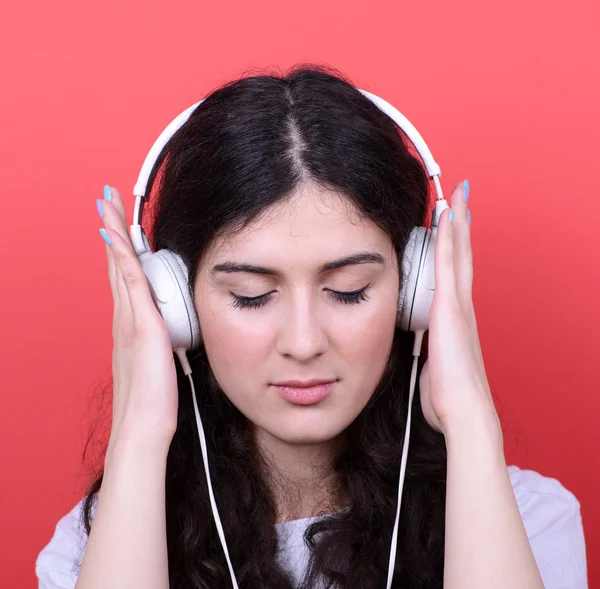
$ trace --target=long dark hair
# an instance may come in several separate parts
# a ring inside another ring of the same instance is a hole
[[[400,260],[413,226],[424,224],[429,212],[430,184],[424,167],[395,123],[335,69],[303,63],[283,75],[254,75],[231,82],[211,93],[165,147],[150,177],[154,249],[167,248],[180,254],[190,269],[190,284],[194,283],[201,259],[216,234],[252,222],[265,208],[284,199],[306,179],[343,192],[364,214],[389,235]],[[395,518],[400,461],[406,421],[413,335],[396,330],[389,362],[378,387],[360,415],[349,425],[333,467],[350,506],[311,524],[304,535],[312,555],[302,587],[315,588],[321,574],[327,587],[362,589],[385,586],[391,538]],[[294,580],[278,563],[275,500],[267,481],[268,474],[254,444],[247,418],[227,399],[213,375],[203,348],[189,354],[207,443],[212,482],[236,577],[244,589],[292,589]],[[211,509],[189,384],[176,361],[179,390],[178,426],[169,450],[166,473],[166,507],[169,574],[171,589],[226,589],[232,585]],[[434,588],[443,586],[446,461],[445,439],[425,422],[416,391],[407,472],[404,486],[393,588]],[[84,524],[89,536],[96,494],[102,485],[102,469],[88,489],[84,503]]]

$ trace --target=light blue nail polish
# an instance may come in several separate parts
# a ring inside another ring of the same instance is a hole
[[[467,214],[468,219],[468,223],[470,226],[471,222],[471,213],[469,209],[468,212],[468,216]]]
[[[108,185],[104,185],[104,199],[108,201],[111,201],[111,193],[110,186]]]
[[[464,198],[465,202],[467,202],[469,197],[469,182],[466,178],[464,181]]]
[[[450,222],[452,222],[454,218],[454,212],[452,209],[450,212],[449,219],[450,217]]]
[[[109,245],[111,244],[111,239],[104,228],[100,228],[99,230],[102,237],[108,246]]]
[[[96,203],[98,212],[101,218],[103,218],[102,203],[101,199],[96,199]]]

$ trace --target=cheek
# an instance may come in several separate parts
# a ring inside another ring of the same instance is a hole
[[[203,338],[209,362],[216,378],[223,389],[228,394],[238,394],[255,389],[252,385],[261,377],[269,352],[270,340],[267,330],[256,325],[256,322],[242,322],[238,318],[230,319],[234,313],[212,314],[210,311],[200,317]],[[240,315],[245,311],[233,310]]]
[[[339,342],[338,349],[346,367],[352,371],[352,378],[358,385],[357,391],[371,392],[378,384],[387,363],[394,337],[397,308],[396,299],[391,299],[380,305],[373,305],[373,311],[359,321],[345,325],[343,330],[339,331]]]

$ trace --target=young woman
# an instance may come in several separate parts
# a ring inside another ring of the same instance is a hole
[[[211,482],[239,588],[284,589],[295,587],[383,588],[385,584],[397,503],[400,459],[408,413],[408,396],[414,334],[396,329],[397,300],[403,283],[402,256],[413,227],[424,225],[432,203],[428,174],[393,121],[339,73],[320,67],[298,67],[285,76],[264,75],[240,79],[211,93],[170,140],[150,177],[154,251],[165,248],[178,253],[187,266],[204,343],[189,356],[208,452]],[[427,351],[418,376],[420,401],[414,407],[392,588],[439,588],[582,589],[587,588],[584,538],[578,500],[556,480],[505,464],[501,427],[491,396],[479,344],[472,295],[469,194],[467,181],[456,186],[440,219],[435,250],[436,289],[431,311]],[[167,332],[131,244],[123,201],[117,188],[106,186],[105,199],[98,202],[108,257],[108,272],[114,304],[113,423],[102,475],[93,482],[86,497],[59,521],[51,540],[35,563],[40,589],[226,589],[233,585],[212,513],[189,382],[175,358]],[[303,405],[292,395],[316,381],[326,397]]]

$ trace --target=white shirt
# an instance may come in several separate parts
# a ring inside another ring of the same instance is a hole
[[[515,466],[509,466],[508,471],[519,509],[536,562],[546,589],[588,589],[585,542],[579,502],[558,480],[543,476],[533,470],[522,470]],[[51,539],[38,555],[35,568],[39,584],[38,589],[74,589],[76,581],[75,562],[81,562],[87,538],[80,522],[80,517],[83,499],[73,509],[58,521]],[[280,544],[278,559],[280,565],[292,574],[298,584],[302,578],[308,559],[308,548],[303,541],[303,532],[308,525],[319,516],[275,524]]]

